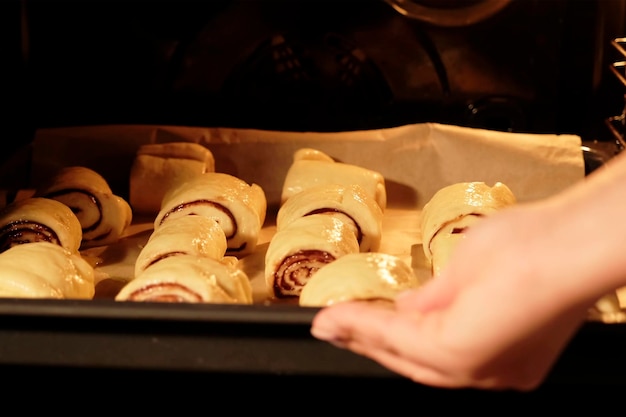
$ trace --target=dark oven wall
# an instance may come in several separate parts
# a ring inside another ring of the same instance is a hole
[[[114,123],[145,123],[243,127],[305,131],[355,130],[429,121],[513,131],[585,133],[607,104],[596,105],[604,66],[603,46],[608,35],[601,22],[605,13],[601,9],[621,6],[622,1],[515,0],[489,18],[469,25],[441,26],[404,16],[385,1],[249,1],[73,1],[3,1],[3,18],[11,21],[7,53],[12,73],[3,81],[18,104],[6,115],[6,121],[22,115],[27,127]]]

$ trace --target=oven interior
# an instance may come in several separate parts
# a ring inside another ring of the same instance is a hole
[[[2,40],[7,73],[2,82],[6,103],[4,116],[13,149],[30,140],[33,130],[40,127],[119,123],[169,124],[302,131],[335,131],[377,128],[422,122],[438,122],[508,131],[578,133],[586,140],[612,140],[603,123],[604,119],[621,111],[624,96],[608,68],[615,56],[609,42],[623,33],[624,1],[504,0],[487,17],[473,18],[472,6],[486,8],[491,0],[456,1],[402,0],[321,1],[257,0],[118,2],[99,0],[86,2],[26,0],[3,2],[0,16],[9,35]],[[456,13],[467,18],[450,21],[435,18]],[[422,15],[410,15],[417,6]]]

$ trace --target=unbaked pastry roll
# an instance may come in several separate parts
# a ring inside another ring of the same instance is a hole
[[[81,248],[86,248],[106,245],[117,242],[132,220],[132,211],[128,202],[121,197],[114,194],[103,176],[91,169],[83,166],[71,166],[60,169],[48,183],[38,187],[35,195],[56,200],[68,206],[79,219],[82,229],[82,241]]]
[[[421,225],[423,250],[426,258],[430,261],[434,277],[438,275],[455,247],[464,236],[464,231],[482,217],[493,213],[515,203],[516,199],[513,193],[505,184],[498,182],[492,187],[487,185],[483,182],[460,182],[443,188],[436,192],[423,208],[422,213]]]
[[[399,257],[384,253],[373,252],[365,253],[348,254],[321,268],[309,280],[302,290],[299,300],[299,306],[320,307],[351,300],[392,302],[399,293],[419,286],[419,282],[411,267]]]
[[[387,198],[385,182],[383,175],[376,171],[352,164],[336,162],[329,156],[320,151],[316,151],[309,148],[305,148],[295,152],[293,161],[287,172],[283,185],[281,196],[281,205],[294,195],[310,187],[321,184],[335,183],[344,184],[357,184],[376,201],[382,210],[386,210]]]
[[[165,223],[151,234],[145,245],[138,254],[135,264],[134,275],[136,276],[152,265],[168,257],[184,254],[209,257],[220,260],[224,257],[227,245],[225,233],[215,219],[198,215],[189,215],[171,219]]]
[[[0,254],[0,297],[21,298],[89,299],[93,299],[95,291],[95,273],[93,267],[77,252],[71,252],[56,244],[44,241],[39,241],[12,247]]]
[[[79,220],[69,207],[58,201],[51,199],[39,197],[32,197],[18,200],[6,206],[0,211],[0,252],[4,252],[12,246],[28,243],[44,241],[56,244],[71,252],[78,252],[82,239],[82,229]]]
[[[219,303],[240,304],[252,304],[252,288],[248,277],[243,270],[239,269],[230,257],[226,257],[222,260],[188,254],[168,257],[154,264],[125,284],[114,299],[120,301],[155,302]]]
[[[351,225],[336,217],[320,214],[311,214],[294,220],[286,227],[275,233],[269,243],[265,257],[265,282],[270,298],[286,298],[299,296],[302,289],[311,277],[323,266],[350,253],[359,253],[359,245]]]
[[[145,144],[140,146],[137,151],[130,172],[129,195],[130,204],[134,212],[144,214],[156,214],[160,209],[163,198],[167,190],[197,175],[215,171],[215,163],[213,155],[209,149],[197,143],[189,142],[172,142],[156,144]]]
[[[246,255],[253,252],[256,248],[260,232],[265,220],[267,205],[265,194],[262,188],[256,184],[250,184],[230,174],[210,172],[195,177],[184,183],[169,190],[164,197],[162,207],[155,220],[154,225],[155,231],[168,221],[172,219],[192,214],[196,214],[215,219],[221,226],[226,236],[227,242],[227,254],[238,256]]]
[[[376,201],[357,184],[347,185],[330,183],[313,186],[291,197],[282,205],[277,214],[276,225],[278,231],[288,226],[297,218],[313,214],[325,214],[337,216],[353,227],[361,252],[375,251],[379,249],[381,240],[383,213]]]

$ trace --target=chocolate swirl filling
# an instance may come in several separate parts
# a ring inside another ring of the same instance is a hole
[[[304,286],[312,275],[323,266],[337,259],[328,252],[317,250],[300,250],[284,258],[274,273],[274,292],[277,298],[286,298],[299,296]]]
[[[178,251],[173,251],[165,253],[164,253],[154,259],[145,266],[144,269],[146,269],[162,260],[173,256],[182,255],[188,254],[188,252]]]
[[[46,225],[28,220],[21,220],[8,223],[0,229],[0,253],[16,245],[34,242],[39,242],[43,241],[61,245],[60,240],[56,232]]]
[[[97,230],[102,225],[103,219],[103,210],[102,205],[98,198],[93,194],[85,190],[73,188],[70,188],[48,193],[43,196],[44,197],[56,200],[68,206],[78,218],[82,228],[83,240],[96,241],[107,238],[113,232],[110,228],[95,236],[86,237],[91,233]]]

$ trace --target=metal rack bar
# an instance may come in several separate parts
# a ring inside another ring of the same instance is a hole
[[[613,47],[619,54],[622,59],[617,60],[611,64],[609,68],[611,72],[621,84],[626,91],[626,36],[612,39],[611,44]],[[626,141],[624,137],[626,133],[626,93],[625,96],[625,105],[622,110],[621,114],[607,118],[605,121],[606,126],[614,138],[619,151],[622,151],[626,146]]]

